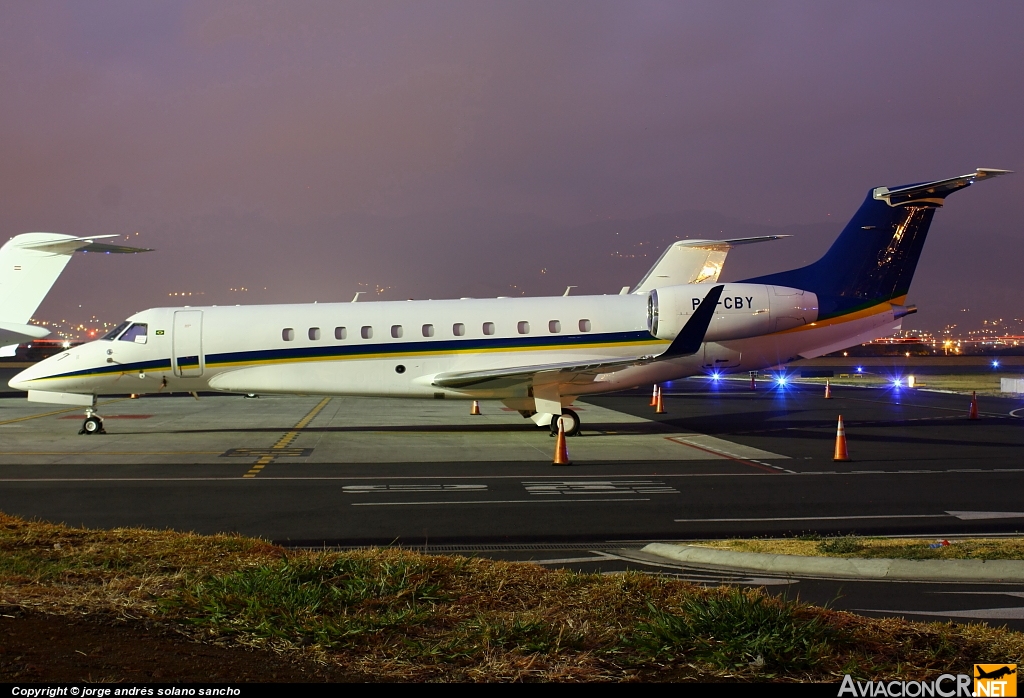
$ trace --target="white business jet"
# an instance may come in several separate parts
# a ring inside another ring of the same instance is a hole
[[[934,212],[952,192],[1008,171],[981,168],[967,175],[926,183],[874,189],[822,259],[805,267],[733,283],[717,284],[721,253],[741,240],[675,242],[633,292],[616,295],[254,306],[156,308],[140,312],[102,338],[44,360],[14,377],[9,386],[28,391],[29,400],[86,406],[85,434],[102,431],[102,420],[95,412],[96,395],[174,391],[342,395],[442,399],[497,399],[542,426],[578,433],[581,420],[571,408],[576,398],[712,372],[746,371],[775,366],[797,358],[819,356],[899,330],[903,317],[916,310],[904,303]]]
[[[96,240],[119,237],[115,235],[103,235],[87,237],[76,237],[54,233],[35,232],[18,235],[12,238],[0,248],[0,356],[14,356],[18,344],[49,336],[49,330],[28,323],[46,295],[76,251],[108,253],[133,253],[152,250],[97,242]]]

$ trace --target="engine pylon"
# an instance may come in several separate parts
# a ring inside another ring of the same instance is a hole
[[[839,414],[838,421],[834,455],[833,461],[849,461],[850,457],[848,452],[846,435],[842,416]]]

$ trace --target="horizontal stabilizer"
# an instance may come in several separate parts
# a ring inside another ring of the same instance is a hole
[[[0,346],[4,346],[12,344],[17,345],[25,342],[43,338],[50,334],[50,330],[39,326],[0,321]]]
[[[154,251],[150,248],[141,248],[129,246],[94,242],[101,239],[117,238],[121,236],[114,234],[82,237],[62,236],[54,239],[21,243],[16,247],[47,252],[55,254],[71,254],[76,251],[111,253],[134,253]]]
[[[729,251],[736,246],[776,240],[791,236],[787,235],[771,235],[720,240],[697,239],[676,241],[666,249],[634,290],[634,294],[644,294],[656,288],[669,286],[717,282]]]
[[[941,204],[947,195],[962,188],[969,186],[979,180],[1012,173],[1008,170],[985,168],[978,168],[975,172],[957,177],[932,182],[908,185],[892,189],[885,187],[878,187],[873,190],[874,199],[884,200],[891,206],[895,206],[917,202]]]

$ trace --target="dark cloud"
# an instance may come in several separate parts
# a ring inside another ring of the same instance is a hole
[[[112,319],[148,306],[171,303],[168,293],[193,289],[211,303],[347,299],[365,283],[387,289],[379,298],[467,295],[560,292],[569,283],[594,292],[613,292],[643,275],[648,247],[682,236],[796,230],[801,237],[760,250],[738,250],[726,271],[732,277],[791,266],[822,251],[871,187],[960,174],[978,165],[1024,170],[1020,115],[1024,109],[1024,47],[1018,36],[1024,9],[1019,3],[725,3],[473,2],[20,3],[6,6],[0,18],[0,220],[6,235],[35,230],[126,234],[159,251],[142,257],[75,260],[39,313],[50,318],[80,312]],[[938,216],[911,295],[923,310],[913,321],[939,327],[957,305],[991,310],[997,316],[1024,314],[1010,286],[1024,260],[1024,173],[958,193]],[[236,301],[239,285],[262,292]]]

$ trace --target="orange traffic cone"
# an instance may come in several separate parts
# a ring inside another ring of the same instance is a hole
[[[969,414],[969,419],[974,420],[979,419],[977,399],[976,396],[976,391],[972,391],[972,397],[970,405]]]
[[[750,390],[756,390],[756,372],[751,370],[750,374]]]
[[[553,462],[553,465],[571,465],[571,461],[568,454],[565,436],[564,424],[560,416],[556,416],[558,427],[557,437]]]
[[[470,415],[481,415],[479,401],[474,400],[470,411]]]
[[[656,405],[655,414],[665,414],[666,412],[663,401],[662,393],[662,389],[659,387],[657,390]]]
[[[649,407],[650,406],[654,407],[657,403],[658,387],[655,383],[652,390],[652,395]]]
[[[849,461],[850,459],[847,446],[847,442],[845,432],[842,416],[839,414],[838,422],[834,456],[834,461]]]
[[[829,380],[826,380],[824,399],[831,399],[832,397],[831,389]]]

